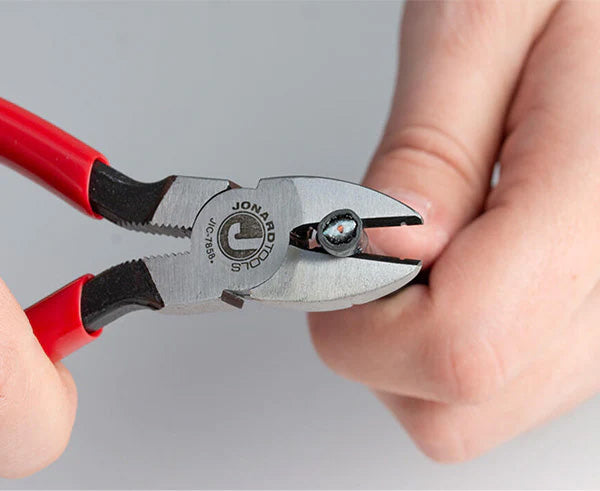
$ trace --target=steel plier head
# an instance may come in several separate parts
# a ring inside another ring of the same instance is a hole
[[[329,178],[296,176],[267,178],[259,181],[256,187],[243,188],[227,180],[172,176],[155,183],[139,183],[111,167],[103,155],[38,117],[0,98],[0,156],[19,169],[35,177],[90,216],[108,219],[120,226],[135,230],[189,238],[192,246],[183,252],[134,260],[113,267],[95,276],[85,275],[26,310],[35,333],[48,355],[55,360],[62,358],[100,334],[102,326],[130,311],[145,308],[171,313],[194,313],[241,308],[246,299],[308,311],[336,310],[371,301],[398,290],[412,280],[421,268],[421,261],[374,255],[369,252],[365,228],[422,224],[419,214],[406,205],[386,195],[359,185]]]

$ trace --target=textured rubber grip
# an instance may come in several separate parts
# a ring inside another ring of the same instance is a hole
[[[97,218],[102,218],[92,210],[88,193],[91,173],[94,162],[99,161],[108,165],[108,161],[102,154],[48,122],[10,102],[0,98],[0,157],[4,157],[10,166],[39,182],[88,215]]]
[[[84,284],[94,277],[93,275],[84,275],[61,289],[28,308],[25,312],[33,329],[34,333],[48,357],[54,362],[62,359],[95,339],[101,334],[102,330],[98,329],[92,333],[87,332],[82,321],[81,308],[81,297]]]

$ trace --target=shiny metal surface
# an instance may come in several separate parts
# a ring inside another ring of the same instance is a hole
[[[217,194],[228,189],[231,185],[230,181],[226,180],[199,178],[195,177],[177,176],[175,180],[161,201],[152,218],[149,225],[154,227],[179,228],[189,232],[183,235],[188,235],[199,211],[203,205]]]
[[[188,178],[182,179],[171,195],[164,196],[167,202],[160,209],[161,222],[189,226],[196,209],[191,235],[191,249],[188,253],[148,258],[144,260],[165,303],[164,312],[189,313],[232,309],[240,307],[245,298],[307,311],[340,309],[373,300],[399,289],[416,276],[421,266],[420,262],[372,256],[358,257],[336,257],[320,252],[301,249],[290,244],[290,233],[297,228],[309,225],[314,226],[334,210],[350,209],[373,226],[385,226],[421,223],[421,218],[414,210],[389,196],[355,184],[333,179],[314,177],[280,177],[260,180],[256,188],[229,188],[229,182]]]
[[[249,298],[274,305],[308,311],[320,311],[339,310],[378,299],[401,288],[413,279],[422,267],[420,263],[415,264],[372,260],[355,257],[335,257],[330,255],[300,249],[290,246],[286,259],[272,278],[249,292]]]

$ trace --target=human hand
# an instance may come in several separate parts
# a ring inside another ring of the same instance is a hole
[[[33,333],[26,316],[4,283],[0,279],[0,476],[11,478],[21,477],[34,473],[57,459],[66,447],[74,421],[77,402],[76,388],[70,374],[61,363],[53,364],[46,355]]]
[[[426,225],[370,234],[372,245],[389,255],[424,258],[424,266],[431,268],[428,286],[414,284],[394,296],[339,312],[310,314],[312,341],[323,360],[337,373],[371,387],[426,454],[438,461],[465,461],[572,407],[600,389],[600,153],[600,4],[593,2],[414,2],[406,6],[401,35],[399,74],[392,110],[382,141],[365,178],[366,184],[402,200],[422,213]],[[499,185],[490,190],[490,175],[497,159],[502,165]]]

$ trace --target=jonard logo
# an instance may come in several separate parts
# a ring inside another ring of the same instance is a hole
[[[235,204],[231,209],[235,211],[225,219],[219,227],[217,234],[217,241],[220,251],[228,258],[232,260],[232,271],[236,272],[245,269],[252,269],[258,267],[263,261],[267,259],[272,249],[275,238],[275,228],[273,223],[269,218],[269,213],[263,210],[262,206],[248,201],[242,201]]]

